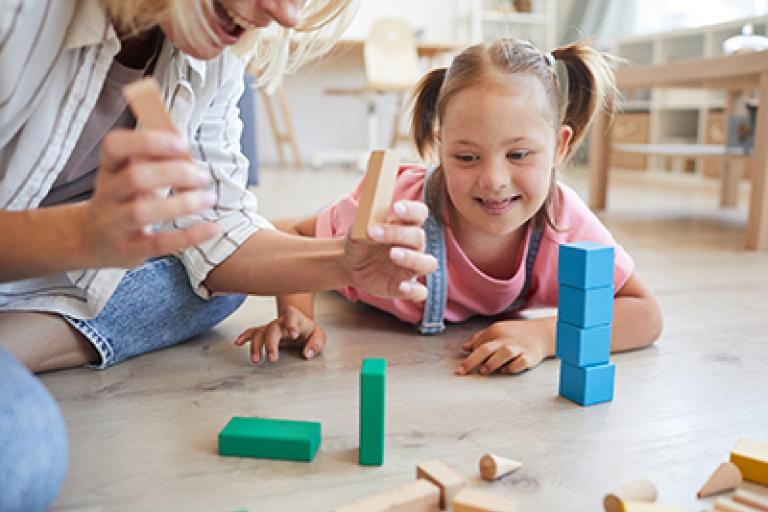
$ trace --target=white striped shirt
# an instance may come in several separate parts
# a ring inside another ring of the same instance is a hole
[[[7,210],[35,209],[46,195],[67,161],[99,96],[108,70],[120,47],[120,41],[99,0],[0,0],[0,208]],[[208,298],[208,292],[202,284],[209,272],[229,256],[255,231],[273,228],[264,218],[256,214],[256,198],[244,188],[247,180],[247,162],[240,150],[240,136],[242,128],[237,103],[243,91],[244,63],[228,49],[211,61],[200,61],[182,53],[166,40],[153,72],[164,93],[165,102],[180,132],[190,143],[193,159],[211,174],[217,200],[214,206],[201,214],[177,219],[161,229],[190,226],[204,218],[219,224],[222,234],[212,240],[176,254],[187,270],[192,287],[201,297]],[[51,311],[82,318],[93,318],[101,310],[125,273],[126,269],[88,269],[0,284],[0,309]]]

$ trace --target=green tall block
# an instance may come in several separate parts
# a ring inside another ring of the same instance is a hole
[[[233,417],[219,434],[218,438],[220,455],[312,462],[321,441],[321,423],[313,422],[282,420],[250,417]]]
[[[386,387],[386,369],[387,363],[385,359],[369,358],[363,360],[360,376],[360,432],[359,465],[374,465],[379,466],[383,464],[384,450]]]

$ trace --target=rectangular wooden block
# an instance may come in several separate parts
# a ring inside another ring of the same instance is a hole
[[[558,289],[558,319],[569,323],[580,328],[588,328],[611,323],[613,317],[614,289],[612,285],[606,287],[586,289],[576,288],[561,284]]]
[[[283,420],[249,417],[233,417],[219,434],[218,439],[219,449],[219,455],[274,459],[309,462],[313,460],[321,441],[321,423],[300,421]]]
[[[615,366],[612,362],[583,367],[574,366],[561,360],[559,394],[564,397],[583,406],[587,406],[612,400],[614,388]]]
[[[454,497],[464,486],[464,479],[452,469],[440,460],[434,459],[418,464],[416,468],[416,478],[429,480],[440,489],[440,508],[445,510],[452,501]]]
[[[398,159],[394,153],[383,150],[376,150],[371,152],[366,173],[363,179],[362,190],[354,223],[350,231],[351,238],[357,240],[368,240],[367,229],[377,223],[383,223],[388,216],[393,195],[398,169]]]
[[[614,267],[614,247],[589,241],[572,243],[559,245],[558,266],[558,282],[572,287],[586,289],[602,287],[613,285]]]
[[[334,512],[437,512],[439,508],[440,491],[435,485],[425,480],[417,480],[336,508]]]
[[[740,438],[731,452],[730,457],[730,461],[736,465],[741,472],[744,479],[764,485],[768,485],[768,443],[745,438]]]
[[[453,512],[513,512],[517,509],[516,502],[504,497],[473,489],[465,488],[457,494],[453,502]]]
[[[131,109],[139,124],[143,127],[151,129],[162,130],[177,133],[177,129],[164,104],[159,88],[155,79],[151,77],[147,77],[127,85],[123,89],[123,93],[126,98]]]
[[[382,465],[384,456],[384,443],[386,412],[386,367],[387,363],[385,359],[371,358],[365,358],[362,364],[360,376],[360,427],[359,465]]]
[[[574,366],[587,366],[609,362],[611,337],[611,325],[609,324],[583,329],[559,319],[557,323],[556,338],[556,356],[562,360]]]

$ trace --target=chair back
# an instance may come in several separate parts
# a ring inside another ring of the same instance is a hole
[[[373,25],[365,42],[364,49],[365,70],[368,87],[383,91],[401,92],[412,88],[421,77],[416,39],[413,29],[405,20],[398,18],[380,18]]]

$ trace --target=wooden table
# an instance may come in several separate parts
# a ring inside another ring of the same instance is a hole
[[[758,103],[764,107],[758,109],[754,148],[747,160],[751,170],[751,192],[746,233],[746,248],[768,251],[768,147],[765,143],[768,139],[768,71],[768,52],[755,53],[671,62],[666,64],[620,68],[617,72],[617,84],[620,89],[627,90],[642,88],[673,87],[722,89],[734,93],[741,91],[758,90]],[[590,180],[589,203],[593,209],[605,209],[608,181],[609,157],[611,141],[610,128],[606,129],[606,116],[599,116],[593,128],[590,147]],[[704,158],[709,155],[692,152],[688,152]],[[661,154],[657,147],[653,152]]]

